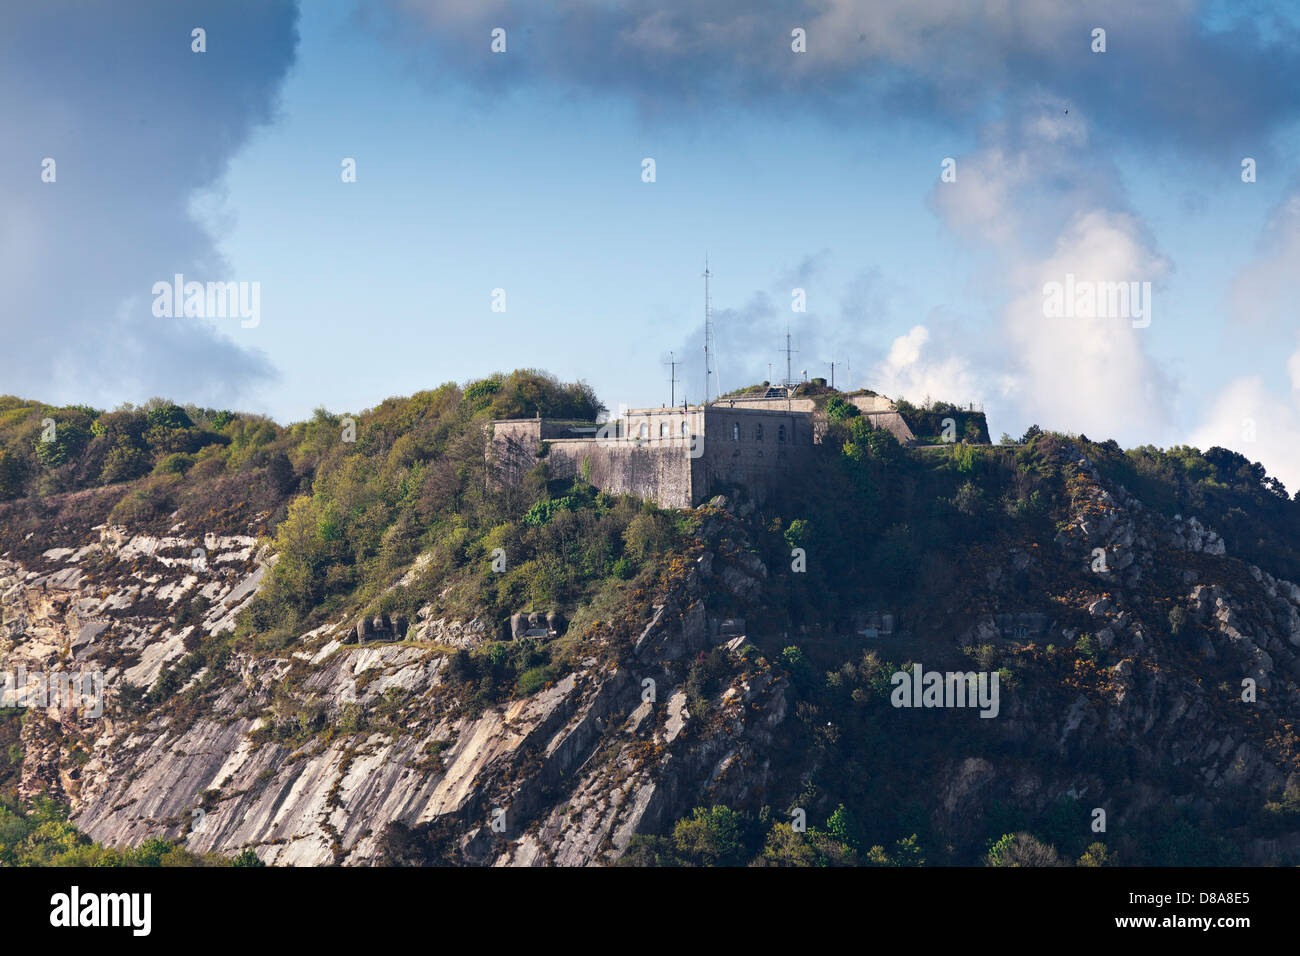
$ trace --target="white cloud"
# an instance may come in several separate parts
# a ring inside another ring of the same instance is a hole
[[[1155,301],[1152,324],[1173,321],[1159,310],[1159,286],[1169,267],[1154,248],[1144,223],[1122,205],[1118,171],[1092,148],[1086,122],[1065,114],[1057,100],[1041,96],[1016,124],[992,124],[985,130],[983,147],[958,161],[957,182],[937,184],[931,203],[948,224],[988,258],[1001,300],[992,334],[1005,356],[989,416],[1135,443],[1157,441],[1170,424],[1168,383],[1147,350],[1151,332],[1124,318],[1047,318],[1044,309],[1044,285],[1074,276],[1091,282],[1150,282]]]
[[[894,339],[887,357],[871,371],[867,381],[872,389],[896,399],[903,398],[919,403],[928,398],[958,402],[972,401],[979,396],[980,382],[969,361],[964,357],[949,351],[935,356],[930,329],[918,324],[905,334]]]
[[[891,347],[887,360],[887,366],[902,367],[912,365],[916,363],[925,344],[929,339],[930,335],[928,330],[923,326],[917,325],[906,334],[895,339]]]
[[[1203,421],[1188,438],[1188,443],[1203,449],[1217,445],[1229,448],[1263,464],[1271,476],[1279,478],[1293,494],[1300,489],[1300,345],[1286,358],[1284,366],[1290,388],[1284,391],[1270,388],[1262,374],[1237,377],[1218,393]],[[1234,321],[1294,328],[1293,304],[1300,295],[1300,188],[1283,197],[1263,230],[1258,246],[1261,253],[1236,276],[1229,296]]]
[[[1294,303],[1300,296],[1300,188],[1286,196],[1274,211],[1260,241],[1258,257],[1237,276],[1232,285],[1229,300],[1233,320],[1244,324],[1261,323],[1273,326],[1294,324]]]
[[[1043,286],[1051,282],[1064,282],[1068,274],[1096,282],[1159,283],[1168,266],[1142,241],[1140,224],[1130,215],[1093,209],[1077,218],[1061,235],[1051,256],[1019,264],[1015,280],[1022,291],[1003,313],[1003,327],[1017,361],[1022,402],[1032,409],[1032,414],[1053,428],[1146,442],[1169,425],[1168,391],[1161,373],[1146,351],[1149,329],[1134,327],[1134,320],[1122,317],[1090,318],[1045,318]],[[1159,311],[1159,286],[1152,285],[1151,324],[1171,321]]]
[[[1216,446],[1228,448],[1264,464],[1269,474],[1280,479],[1293,495],[1300,487],[1300,404],[1294,394],[1280,396],[1269,390],[1260,376],[1246,376],[1234,380],[1217,395],[1206,419],[1188,438],[1188,443],[1203,450]],[[1290,357],[1288,365],[1294,368],[1300,361],[1300,350]]]

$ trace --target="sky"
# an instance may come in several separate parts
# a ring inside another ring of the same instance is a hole
[[[1300,490],[1300,165],[1300,9],[1297,4],[1023,0],[658,0],[654,3],[487,0],[261,0],[122,2],[12,2],[0,10],[0,394],[106,408],[155,396],[300,420],[318,406],[354,413],[393,396],[527,366],[590,382],[611,409],[702,397],[704,261],[711,267],[717,391],[783,377],[788,329],[794,370],[896,397],[982,404],[992,433],[1018,436],[1031,424],[1132,445],[1230,446]],[[239,283],[257,309],[188,315],[158,288],[183,283]],[[1133,282],[1129,308],[1051,312],[1048,289]]]

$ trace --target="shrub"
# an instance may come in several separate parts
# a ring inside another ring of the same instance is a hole
[[[854,848],[860,844],[860,834],[856,823],[852,816],[843,804],[840,804],[827,820],[826,829],[827,833],[836,840]]]
[[[516,683],[516,691],[520,697],[526,697],[543,688],[548,681],[548,669],[544,666],[537,666],[524,671],[519,677]]]
[[[987,866],[1029,867],[1034,866],[1064,866],[1055,848],[1046,844],[1027,832],[1019,832],[1014,834],[1006,834],[991,845],[985,859]]]
[[[570,496],[566,496],[556,499],[548,499],[535,502],[529,509],[522,519],[524,524],[530,527],[540,527],[549,523],[553,518],[555,514],[562,510],[571,510],[576,507],[576,499]]]
[[[146,473],[149,469],[149,456],[144,450],[130,443],[125,439],[119,439],[118,443],[109,451],[99,477],[100,483],[105,485],[132,480]]]
[[[1180,606],[1176,606],[1169,611],[1168,616],[1170,631],[1173,636],[1178,636],[1182,631],[1186,624],[1187,615],[1185,610]]]
[[[166,456],[159,461],[154,470],[156,474],[173,474],[182,475],[195,463],[195,455],[187,453],[178,452]]]
[[[671,545],[673,536],[667,520],[660,514],[648,511],[641,511],[628,525],[623,534],[624,543],[629,555],[638,561],[642,561],[664,551]]]
[[[707,866],[740,866],[745,862],[742,821],[740,815],[726,806],[716,806],[709,808],[696,808],[690,818],[677,822],[673,829],[672,839],[675,850],[688,863]]]
[[[184,429],[192,427],[193,423],[183,408],[170,403],[159,406],[146,413],[146,424],[148,428],[160,427],[166,429]]]
[[[1104,843],[1094,842],[1088,846],[1087,851],[1078,859],[1078,865],[1082,867],[1100,867],[1110,865],[1111,861],[1108,849]]]
[[[828,420],[832,422],[842,422],[850,418],[861,415],[857,406],[838,395],[831,397],[826,403],[825,409]]]
[[[53,440],[43,441],[44,429],[38,436],[35,447],[37,457],[44,468],[51,469],[64,464],[80,453],[90,436],[88,426],[78,421],[56,421]]]

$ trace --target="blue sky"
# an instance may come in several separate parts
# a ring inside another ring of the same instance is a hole
[[[156,395],[300,419],[318,405],[353,412],[391,396],[526,365],[589,381],[611,407],[667,402],[669,350],[683,363],[677,397],[700,398],[703,255],[711,261],[721,385],[726,389],[767,378],[788,323],[799,349],[794,368],[837,377],[893,396],[984,402],[995,435],[1037,424],[1133,444],[1227,444],[1300,487],[1300,346],[1293,307],[1300,273],[1300,182],[1297,172],[1300,47],[1293,5],[1101,4],[848,2],[554,3],[545,7],[499,0],[182,3],[119,4],[110,18],[75,3],[10,6],[0,16],[0,88],[12,102],[0,151],[0,261],[8,288],[0,392],[107,407]],[[1041,285],[1069,272],[1103,281],[1152,282],[1152,324],[1044,318]],[[153,316],[150,287],[180,271],[189,279],[260,283],[260,321]],[[57,183],[40,182],[41,158],[59,159]],[[207,52],[191,52],[190,28],[205,25]],[[507,29],[506,53],[489,51],[492,27]],[[807,54],[791,51],[791,28],[807,29]],[[1093,27],[1107,29],[1107,52],[1091,51]],[[357,182],[340,181],[343,158],[356,158]],[[807,312],[791,311],[793,288],[807,289]],[[1242,183],[1240,161],[1255,158],[1257,181]],[[944,158],[956,159],[956,182],[939,181]],[[656,182],[642,182],[642,158],[656,160]],[[506,290],[506,312],[490,310],[494,288]]]

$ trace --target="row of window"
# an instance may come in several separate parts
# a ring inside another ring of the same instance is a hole
[[[755,440],[760,442],[764,440],[764,431],[762,423],[755,425]],[[740,441],[741,427],[739,423],[733,423],[732,432],[732,441]],[[782,443],[786,441],[786,429],[785,425],[778,426],[777,441]]]
[[[643,440],[648,440],[650,436],[649,424],[643,423],[639,426],[638,433],[638,437]],[[671,436],[670,425],[666,422],[661,422],[659,428],[659,438],[666,438]],[[681,437],[688,437],[688,425],[686,421],[682,421],[680,425],[680,433]]]
[[[640,423],[638,430],[638,438],[647,441],[650,437],[650,426],[646,423]],[[659,426],[659,438],[666,438],[671,436],[671,430],[668,422],[661,422]],[[786,442],[786,425],[779,425],[777,431],[777,441],[782,443]],[[764,430],[762,424],[756,424],[754,437],[756,441],[764,441]],[[740,441],[741,427],[738,422],[733,424],[732,431],[732,441]],[[688,425],[686,421],[682,421],[680,425],[680,437],[688,437]]]

